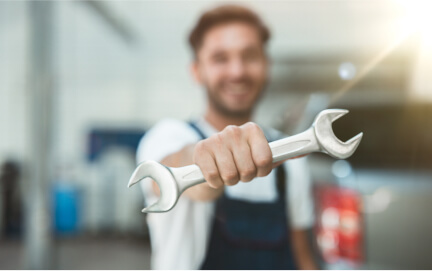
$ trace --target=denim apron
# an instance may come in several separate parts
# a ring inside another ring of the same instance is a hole
[[[291,247],[290,236],[289,223],[286,210],[285,175],[285,171],[283,166],[279,166],[276,171],[278,197],[277,201],[269,203],[258,203],[229,198],[225,193],[216,202],[216,209],[209,243],[206,256],[202,265],[201,269],[207,270],[244,269],[280,269],[278,270],[296,269],[296,267]],[[188,124],[199,134],[202,139],[206,138],[200,129],[192,121]]]

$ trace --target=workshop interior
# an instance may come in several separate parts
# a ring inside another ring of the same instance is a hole
[[[187,35],[202,12],[225,2],[219,1],[0,1],[0,269],[150,269],[151,245],[143,207],[143,193],[138,187],[127,188],[128,181],[136,166],[136,151],[139,141],[154,124],[165,118],[188,120],[203,113],[205,94],[191,77],[189,67],[193,56],[187,43]],[[323,0],[319,1],[242,1],[238,3],[256,11],[269,26],[272,36],[267,48],[271,64],[270,82],[255,115],[255,120],[291,135],[306,130],[320,111],[330,108],[345,108],[350,112],[332,124],[335,135],[343,142],[363,131],[363,138],[355,153],[347,159],[340,160],[315,152],[307,157],[313,182],[313,192],[315,224],[308,236],[321,269],[432,269],[432,78],[432,32],[431,1],[414,0],[342,1]]]

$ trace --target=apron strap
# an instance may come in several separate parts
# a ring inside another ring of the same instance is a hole
[[[189,121],[187,122],[190,127],[200,136],[201,140],[203,140],[207,138],[201,130],[201,129],[197,128],[199,127],[197,126],[195,121]]]

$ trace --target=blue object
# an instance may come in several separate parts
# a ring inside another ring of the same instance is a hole
[[[88,136],[88,141],[87,156],[89,161],[91,162],[95,161],[104,150],[110,147],[115,146],[121,146],[129,148],[135,153],[138,146],[140,140],[146,132],[140,129],[130,129],[126,130],[114,129],[93,129]]]
[[[80,207],[81,199],[80,191],[75,185],[71,184],[58,183],[54,185],[53,192],[53,196],[54,228],[57,233],[62,234],[74,234],[79,231],[79,227],[81,215]]]

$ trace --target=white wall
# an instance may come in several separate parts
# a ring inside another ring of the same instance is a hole
[[[12,158],[21,159],[27,151],[28,147],[27,143],[28,135],[28,113],[26,109],[27,101],[26,97],[28,92],[31,87],[26,84],[27,75],[26,64],[28,56],[27,50],[28,40],[27,17],[25,11],[25,3],[21,2],[0,2],[0,161],[6,158]]]
[[[188,69],[190,53],[186,43],[187,34],[201,12],[219,2],[197,1],[114,1],[104,3],[132,29],[138,41],[130,46],[124,42],[83,2],[55,2],[54,55],[56,70],[55,138],[54,144],[58,158],[69,157],[80,160],[85,149],[85,134],[91,127],[104,125],[113,126],[138,125],[148,127],[163,117],[176,117],[185,119],[202,112],[204,95],[200,89],[191,79]],[[269,24],[273,34],[269,52],[273,58],[283,55],[336,52],[342,50],[357,48],[378,50],[396,38],[399,33],[397,22],[404,12],[390,1],[258,1],[241,3],[255,8]],[[0,7],[0,96],[0,124],[2,128],[0,143],[0,156],[13,155],[21,156],[26,150],[27,126],[26,93],[31,86],[26,86],[26,76],[28,56],[28,42],[26,2],[1,2]],[[269,106],[259,110],[257,119],[268,121],[273,102],[263,102]],[[268,93],[267,99],[284,103],[279,94]],[[287,105],[305,97],[290,96],[286,93]]]

